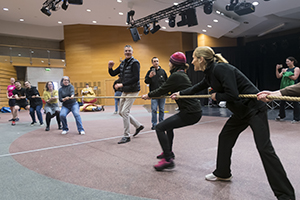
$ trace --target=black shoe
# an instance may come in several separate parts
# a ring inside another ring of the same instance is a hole
[[[144,129],[144,126],[142,124],[140,127],[136,129],[136,131],[133,136],[133,137],[139,134],[140,131]]]
[[[151,130],[155,130],[155,126],[153,125],[151,128]]]
[[[32,122],[30,125],[31,126],[35,126],[33,125],[37,122]]]
[[[8,120],[9,121],[13,121],[13,117],[12,119]]]
[[[102,111],[105,111],[105,109],[103,105],[102,107]]]
[[[47,127],[46,126],[45,131],[49,131],[50,129],[51,128]]]
[[[62,126],[60,124],[58,127],[58,130],[62,130]]]
[[[118,143],[118,144],[122,144],[125,143],[130,142],[130,137],[123,137]]]
[[[158,159],[166,158],[165,157],[163,151],[161,154],[156,157]],[[175,157],[175,155],[172,150],[171,155],[171,157],[174,161]]]

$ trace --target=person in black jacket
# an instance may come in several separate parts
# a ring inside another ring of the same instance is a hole
[[[157,57],[153,57],[151,60],[153,66],[151,66],[145,77],[145,81],[144,82],[149,85],[149,90],[152,91],[160,87],[167,79],[167,75],[164,69],[162,69],[159,65],[159,60]],[[163,121],[164,119],[164,114],[165,98],[162,98],[158,99],[151,99],[151,103],[152,119],[151,118],[152,125],[151,129],[154,130],[157,123],[157,106],[159,109],[159,122]]]
[[[29,100],[30,104],[30,115],[32,119],[31,127],[32,125],[33,127],[36,122],[35,113],[36,112],[38,119],[40,123],[40,126],[44,126],[43,119],[41,111],[42,106],[43,108],[43,103],[40,97],[40,95],[36,87],[30,85],[32,84],[28,81],[25,81],[24,86],[25,84],[26,92],[26,98]]]
[[[174,129],[183,127],[197,123],[201,119],[202,115],[201,106],[200,102],[196,99],[177,99],[176,102],[179,108],[180,112],[172,116],[157,124],[156,128],[156,132],[158,139],[163,151],[162,154],[158,155],[157,158],[162,160],[156,165],[153,167],[158,171],[165,169],[170,169],[175,166],[174,161],[175,156],[172,150],[174,134]],[[169,66],[171,75],[164,84],[157,89],[152,91],[147,94],[142,96],[144,100],[154,97],[158,97],[165,94],[169,92],[173,93],[173,92],[191,87],[192,85],[190,80],[185,72],[188,68],[188,64],[186,64],[186,59],[185,55],[181,52],[175,52],[170,58]]]
[[[108,66],[110,76],[115,76],[119,74],[122,81],[122,83],[118,83],[115,85],[115,89],[123,88],[122,97],[126,97],[137,96],[140,90],[140,64],[138,60],[134,59],[133,55],[133,48],[129,45],[124,46],[124,52],[125,58],[118,67],[114,70],[112,69],[114,65],[114,61],[109,61]],[[124,135],[118,143],[119,144],[130,142],[130,123],[132,123],[136,130],[133,136],[135,136],[145,127],[130,114],[130,110],[136,98],[121,98],[120,102],[119,111],[119,115],[123,118],[124,130]]]
[[[116,89],[115,86],[116,84],[121,83],[122,83],[122,81],[120,77],[120,75],[118,75],[119,77],[118,79],[114,81],[113,88],[115,92],[114,96],[121,96],[122,94],[122,88],[120,88]],[[116,98],[114,99],[115,101],[115,110],[114,114],[117,114],[118,112],[118,106],[120,99],[121,98]]]
[[[216,169],[210,174],[206,175],[206,180],[213,181],[230,181],[232,177],[230,166],[231,162],[232,149],[234,146],[240,133],[245,130],[248,126],[252,129],[256,146],[260,155],[269,183],[277,199],[284,200],[289,199],[294,200],[295,196],[293,187],[290,182],[282,165],[280,160],[276,154],[271,142],[267,114],[267,107],[264,103],[255,99],[244,98],[242,99],[237,96],[240,94],[257,94],[259,91],[248,78],[235,67],[229,64],[220,54],[216,54],[210,47],[199,47],[194,50],[192,63],[196,71],[203,71],[205,75],[204,79],[196,85],[171,95],[172,98],[176,98],[179,95],[187,95],[194,94],[210,86],[216,91],[212,95],[212,99],[218,102],[223,101],[227,102],[226,106],[233,114],[227,121],[219,135]]]

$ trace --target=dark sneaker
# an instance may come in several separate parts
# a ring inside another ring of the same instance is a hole
[[[154,165],[155,170],[157,171],[161,171],[165,169],[172,169],[176,166],[175,165],[173,161],[173,159],[169,159],[171,160],[168,162],[167,162],[164,157],[158,164]]]
[[[32,122],[30,125],[31,126],[35,126],[33,125],[37,122]]]
[[[45,131],[49,131],[50,129],[51,128],[47,127],[46,126]]]
[[[62,130],[62,126],[60,124],[58,127],[59,130]]]
[[[133,137],[139,134],[140,131],[144,129],[144,126],[142,124],[141,126],[137,128],[135,134],[134,132]]]
[[[284,121],[284,118],[282,118],[279,116],[278,115],[275,119],[275,121]]]
[[[159,159],[163,159],[164,157],[164,153],[163,152],[155,158]],[[174,161],[175,157],[175,155],[172,150],[171,155],[171,157]]]
[[[125,143],[130,142],[130,137],[123,137],[118,143],[118,144],[122,144]]]
[[[9,121],[13,121],[13,117],[12,119],[8,120]]]
[[[151,128],[151,130],[155,130],[155,126],[153,125]]]
[[[14,122],[13,120],[11,125],[14,126],[16,125],[15,120]]]

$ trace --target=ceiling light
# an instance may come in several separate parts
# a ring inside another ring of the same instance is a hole
[[[20,21],[23,22],[25,20],[21,18]]]
[[[208,31],[204,29],[201,31],[206,32]]]
[[[160,28],[165,29],[167,28],[163,26]]]
[[[149,32],[149,29],[150,25],[149,24],[146,24],[143,26],[144,30],[143,32],[146,36]]]
[[[216,19],[214,19],[213,22],[217,23],[219,21]]]
[[[91,9],[88,9],[85,11],[90,12],[91,12]]]
[[[207,25],[208,28],[212,28],[212,26],[211,25]]]
[[[175,3],[177,2],[173,3],[174,6],[175,4],[175,6],[179,4],[180,3]]]
[[[168,20],[168,25],[172,28],[176,27],[175,26],[175,20],[176,16],[175,15],[171,15]]]
[[[255,6],[259,5],[259,2],[254,2],[251,4]]]
[[[4,11],[9,11],[9,9],[7,8],[3,8]]]
[[[164,21],[167,23],[169,23],[169,20],[167,19]]]
[[[62,22],[60,21],[57,22],[60,24],[62,24]]]
[[[203,9],[205,14],[211,14],[213,10],[213,3],[214,2],[210,1],[206,3],[205,2]]]
[[[97,23],[97,21],[92,21],[92,23]]]
[[[158,21],[154,21],[153,24],[153,26],[150,30],[150,31],[153,35],[155,33],[161,28],[159,24],[156,25],[156,22]]]
[[[121,0],[117,0],[118,3],[121,3],[123,1]]]
[[[221,12],[217,10],[216,11],[217,14],[221,14]]]
[[[121,12],[119,12],[119,15],[123,15],[123,13]]]

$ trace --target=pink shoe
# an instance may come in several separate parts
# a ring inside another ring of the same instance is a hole
[[[164,170],[165,169],[173,169],[175,166],[175,162],[174,164],[173,159],[169,159],[171,160],[168,162],[164,159],[166,158],[162,158],[160,162],[159,160],[159,163],[155,165],[154,166],[155,170],[160,171]]]

